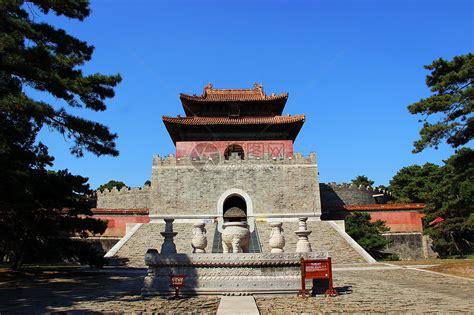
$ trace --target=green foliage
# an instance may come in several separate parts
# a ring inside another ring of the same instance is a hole
[[[443,176],[437,181],[430,185],[432,191],[427,196],[425,212],[426,216],[424,219],[425,225],[425,232],[432,238],[434,249],[443,257],[458,255],[466,255],[474,252],[474,151],[467,148],[463,148],[447,160],[441,170]],[[443,222],[430,226],[428,223],[439,217],[444,218]]]
[[[151,186],[151,181],[150,180],[146,180],[144,183],[144,186]]]
[[[86,178],[73,175],[66,170],[54,172],[45,170],[53,165],[54,158],[48,154],[47,147],[36,138],[40,129],[47,127],[72,140],[71,153],[81,157],[85,150],[97,155],[119,155],[114,143],[116,135],[109,132],[107,126],[70,114],[62,104],[74,109],[83,108],[95,111],[106,110],[105,100],[114,96],[113,88],[122,80],[119,75],[108,76],[100,74],[84,75],[80,67],[92,57],[93,47],[60,29],[36,20],[35,15],[51,13],[73,19],[83,20],[90,12],[88,0],[34,0],[26,2],[19,0],[5,0],[0,2],[0,183],[0,256],[6,257],[13,267],[18,267],[25,259],[43,257],[49,252],[56,257],[74,256],[79,260],[85,260],[87,250],[77,246],[69,237],[74,235],[84,237],[90,234],[103,233],[106,227],[106,222],[85,217],[90,214],[91,202],[88,197],[92,194]],[[58,100],[58,105],[32,99],[26,92],[27,88],[50,94]]]
[[[374,183],[374,181],[370,180],[367,176],[361,175],[360,175],[351,181],[352,185],[357,186],[364,186],[362,187],[372,186]]]
[[[345,222],[346,232],[360,245],[375,258],[381,258],[385,256],[382,252],[389,243],[381,234],[390,230],[381,219],[374,222],[370,222],[371,218],[368,213],[358,212],[353,212],[345,218]]]
[[[431,70],[431,74],[426,77],[426,84],[430,88],[434,95],[407,106],[411,114],[420,114],[424,123],[420,133],[421,138],[414,142],[414,153],[420,152],[427,147],[436,147],[444,140],[453,147],[456,148],[469,142],[472,138],[474,130],[474,119],[473,115],[474,101],[474,89],[473,85],[474,71],[474,54],[469,54],[454,57],[450,62],[442,59],[435,60],[432,64],[425,66],[426,70]],[[433,121],[428,120],[433,117]]]
[[[0,97],[0,111],[5,112],[17,111],[37,127],[41,128],[45,125],[73,140],[72,153],[81,157],[85,149],[97,155],[107,154],[117,156],[118,152],[115,147],[116,135],[109,132],[108,128],[101,124],[72,115],[64,107],[58,108],[50,104],[32,99],[24,91],[25,86],[50,94],[71,107],[78,108],[85,108],[95,111],[102,111],[106,109],[105,100],[114,96],[113,88],[122,80],[119,75],[108,76],[100,74],[84,75],[79,67],[92,58],[93,47],[82,41],[69,35],[63,30],[41,22],[36,22],[27,11],[38,10],[43,13],[53,12],[57,15],[63,15],[69,18],[83,20],[90,12],[88,1],[70,0],[60,2],[52,0],[33,0],[28,2],[15,0],[5,0],[0,3],[0,23],[2,27],[0,51],[0,88],[3,92]]]
[[[14,268],[18,267],[25,259],[39,257],[53,251],[55,257],[60,257],[71,251],[65,247],[59,247],[58,244],[68,245],[67,241],[59,242],[57,241],[72,236],[86,237],[90,234],[99,234],[105,232],[106,222],[83,216],[92,214],[90,210],[92,202],[89,197],[92,193],[85,177],[71,175],[67,170],[56,171],[47,171],[46,166],[50,165],[52,158],[48,155],[46,147],[40,143],[35,144],[37,130],[28,129],[8,128],[25,122],[20,119],[10,119],[5,115],[0,115],[0,179],[0,235],[0,255],[6,258]],[[15,138],[5,136],[9,131],[15,131]],[[78,248],[69,244],[68,248]]]
[[[438,182],[442,178],[442,174],[440,171],[440,167],[431,163],[427,163],[423,166],[413,165],[400,169],[390,182],[390,190],[392,193],[394,198],[394,202],[407,203],[415,203],[426,202],[432,191],[432,185]]]
[[[102,192],[106,189],[110,190],[115,187],[119,190],[124,187],[128,187],[125,183],[121,181],[111,180],[110,181],[104,184],[99,186],[98,189],[99,190]]]
[[[424,210],[425,216],[424,221],[425,233],[429,235],[433,241],[433,248],[442,257],[468,254],[474,252],[474,151],[468,148],[463,148],[447,160],[442,167],[429,163],[422,166],[414,165],[402,168],[393,178],[390,182],[391,188],[395,198],[395,202],[423,202],[427,205]],[[438,218],[443,218],[443,222],[430,226],[429,223]]]

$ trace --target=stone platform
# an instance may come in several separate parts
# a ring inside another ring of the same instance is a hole
[[[327,252],[314,252],[301,254],[295,253],[249,253],[227,254],[181,254],[161,255],[155,250],[149,250],[145,256],[145,262],[148,266],[148,273],[144,280],[142,294],[146,296],[151,295],[169,295],[175,290],[170,287],[170,274],[186,276],[181,292],[185,295],[208,294],[240,295],[261,294],[296,294],[300,286],[300,258],[311,259],[324,259],[328,257]]]

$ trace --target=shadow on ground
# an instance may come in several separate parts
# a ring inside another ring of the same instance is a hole
[[[52,308],[61,307],[69,307],[78,302],[94,300],[98,302],[115,300],[125,296],[129,299],[143,299],[140,295],[144,277],[147,269],[132,269],[96,270],[80,268],[46,269],[29,269],[15,272],[1,268],[0,273],[0,312],[44,313]]]
[[[329,287],[329,280],[327,279],[313,279],[313,286],[311,292],[311,296],[325,295],[326,291]],[[351,294],[353,291],[351,284],[346,286],[340,286],[334,287],[338,294]]]

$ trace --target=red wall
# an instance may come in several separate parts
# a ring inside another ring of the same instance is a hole
[[[94,215],[93,217],[97,219],[108,220],[108,225],[106,231],[100,236],[111,237],[123,237],[126,233],[126,223],[149,223],[149,219],[148,215],[144,216],[119,216],[109,215],[111,216],[105,215]]]
[[[179,158],[186,156],[198,157],[203,156],[213,156],[218,152],[220,156],[223,156],[226,149],[229,145],[236,144],[242,146],[245,157],[249,154],[259,157],[263,157],[264,153],[267,153],[273,157],[283,156],[288,157],[293,155],[293,140],[279,140],[271,141],[265,141],[180,141],[176,142],[176,157]]]
[[[423,232],[423,227],[422,222],[423,214],[416,212],[401,212],[389,211],[385,212],[372,211],[368,212],[371,216],[371,221],[382,220],[386,222],[385,224],[390,228],[390,232]]]
[[[381,220],[385,221],[386,226],[390,227],[390,232],[423,232],[423,224],[422,219],[424,215],[422,211],[426,205],[422,203],[394,203],[392,204],[378,204],[356,205],[345,205],[341,208],[337,209],[333,209],[335,214],[341,214],[346,210],[346,214],[352,212],[365,212],[371,215],[371,221]]]
[[[115,209],[93,208],[91,210],[93,214],[93,218],[97,219],[106,220],[108,221],[107,230],[100,236],[109,237],[115,237],[119,238],[123,237],[126,233],[126,227],[127,223],[149,223],[150,220],[148,214],[150,209]]]

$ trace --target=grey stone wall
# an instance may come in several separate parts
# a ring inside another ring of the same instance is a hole
[[[436,258],[437,254],[431,249],[431,241],[428,236],[426,236],[421,233],[388,233],[383,236],[392,242],[389,244],[384,252],[398,255],[400,259],[404,260],[421,259],[425,259]]]
[[[307,159],[298,153],[288,158],[272,158],[267,156],[261,159],[249,157],[243,160],[235,156],[228,160],[217,160],[194,161],[187,157],[178,159],[171,155],[163,159],[156,155],[153,160],[151,201],[152,199],[151,215],[217,215],[217,202],[228,189],[238,189],[244,191],[251,199],[254,214],[270,213],[275,214],[308,213],[317,214],[321,212],[319,191],[318,172],[315,153],[311,153]]]
[[[115,187],[111,190],[104,190],[103,192],[97,191],[97,208],[120,209],[127,209],[148,208],[151,206],[150,202],[150,198],[151,186],[145,186],[141,188],[122,188],[121,190],[117,190]]]
[[[391,197],[388,193],[372,187],[358,187],[347,184],[321,183],[320,186],[321,200],[322,208],[340,207],[344,205],[360,205],[381,203],[385,203],[389,201]],[[384,195],[382,196],[374,197],[374,195]]]

